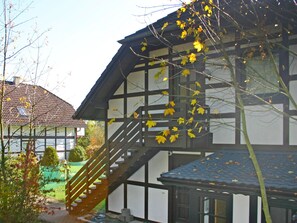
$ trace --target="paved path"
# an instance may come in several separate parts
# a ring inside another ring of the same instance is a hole
[[[39,218],[43,221],[49,223],[81,223],[81,221],[76,220],[76,217],[70,216],[66,210],[65,205],[66,204],[53,200],[50,199],[46,205],[48,209],[53,211],[52,214],[42,213]]]

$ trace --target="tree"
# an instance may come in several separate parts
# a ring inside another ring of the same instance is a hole
[[[271,222],[264,180],[250,138],[247,120],[247,114],[248,100],[256,101],[264,108],[275,112],[289,119],[296,120],[294,116],[289,113],[289,108],[279,109],[274,101],[274,95],[279,94],[297,110],[297,104],[289,88],[288,74],[289,64],[282,64],[276,59],[274,51],[277,47],[284,54],[290,54],[296,57],[296,52],[290,51],[286,40],[296,27],[296,3],[292,1],[233,1],[193,0],[188,4],[184,2],[177,12],[175,20],[165,21],[162,27],[150,27],[154,36],[163,44],[170,48],[175,56],[174,60],[150,57],[144,54],[139,56],[151,60],[150,65],[159,64],[160,69],[154,77],[163,79],[164,67],[168,66],[180,70],[170,79],[181,78],[187,79],[190,75],[200,75],[210,80],[215,80],[232,91],[234,101],[221,97],[216,94],[208,97],[207,101],[211,103],[212,115],[221,115],[217,103],[232,104],[242,120],[234,127],[239,128],[254,166],[260,186],[263,208],[265,214],[266,222]],[[185,130],[188,137],[195,138],[201,131],[203,127],[196,117],[204,114],[207,108],[205,103],[200,98],[206,94],[201,83],[197,81],[194,86],[186,85],[181,87],[188,91],[188,95],[174,95],[169,92],[162,93],[169,96],[169,101],[164,111],[164,116],[172,116],[175,112],[175,102],[183,97],[188,105],[190,118],[181,117],[177,118],[177,125],[169,129],[165,129],[156,136],[156,140],[159,144],[169,141],[173,143],[179,138],[179,134]],[[180,43],[187,42],[193,44],[188,51],[181,52],[173,47],[173,40]],[[204,68],[208,65],[223,70],[228,70],[226,75],[217,75]],[[141,44],[141,50],[145,52],[150,46],[149,40],[145,39]],[[157,125],[156,120],[148,120],[145,125],[152,127]],[[221,60],[212,60],[208,55],[212,53],[220,56]],[[226,43],[230,33],[235,33],[235,40]],[[198,69],[195,65],[199,63],[203,66]],[[276,37],[282,37],[281,41]]]
[[[26,2],[25,6],[20,2],[16,3],[3,0],[1,7],[1,46],[0,51],[1,55],[0,60],[2,70],[0,88],[0,139],[1,147],[0,198],[0,221],[9,222],[36,222],[43,205],[43,195],[40,190],[42,182],[40,181],[39,164],[35,155],[35,150],[34,143],[31,139],[33,132],[37,126],[34,121],[38,118],[35,111],[40,99],[35,97],[35,88],[33,84],[28,90],[30,97],[20,96],[19,100],[29,112],[29,118],[25,125],[29,130],[29,140],[23,153],[16,157],[10,156],[10,139],[5,139],[5,131],[7,131],[7,123],[5,123],[5,112],[11,101],[10,95],[12,91],[8,90],[8,84],[7,80],[13,76],[17,76],[20,72],[36,85],[38,79],[47,72],[48,67],[43,65],[41,61],[40,50],[45,41],[44,36],[47,31],[40,33],[36,30],[32,31],[26,39],[21,27],[33,20],[25,18],[25,13],[32,4]],[[32,58],[33,62],[28,59],[28,51],[36,53],[36,57]],[[42,100],[46,100],[46,91]],[[17,109],[12,107],[9,109]]]

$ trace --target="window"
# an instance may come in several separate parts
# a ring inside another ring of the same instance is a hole
[[[20,115],[23,116],[29,116],[29,114],[26,108],[22,107],[17,107],[17,109]]]
[[[210,194],[205,194],[201,192],[194,189],[189,189],[185,188],[177,187],[175,191],[175,212],[174,210],[175,217],[175,223],[188,223],[192,222],[203,223],[226,223],[230,222],[232,217],[230,215],[232,208],[232,196],[226,195],[215,195],[207,196]]]
[[[278,78],[279,73],[278,71],[279,63],[278,54],[274,54],[274,58],[268,57],[263,59],[259,56],[251,57],[253,58],[248,59],[245,65],[246,65],[246,77],[245,81],[246,85],[246,90],[254,94],[260,94],[275,93],[279,91]]]

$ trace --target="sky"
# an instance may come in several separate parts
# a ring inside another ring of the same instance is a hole
[[[34,18],[34,24],[40,32],[50,29],[50,31],[46,32],[47,43],[45,47],[41,49],[41,54],[47,64],[51,69],[43,80],[38,84],[43,86],[71,104],[76,108],[80,105],[94,84],[118,50],[120,45],[117,41],[122,39],[126,36],[131,34],[162,17],[175,10],[174,8],[159,11],[167,5],[176,5],[180,0],[112,0],[108,1],[100,0],[35,0],[26,11],[28,18]]]

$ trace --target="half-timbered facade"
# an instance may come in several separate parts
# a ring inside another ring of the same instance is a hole
[[[34,143],[35,154],[39,157],[41,157],[46,147],[49,146],[56,148],[60,159],[66,159],[69,152],[75,145],[77,136],[84,134],[85,123],[81,120],[75,120],[71,118],[75,111],[73,107],[68,103],[42,87],[34,85],[27,84],[20,82],[20,77],[15,77],[13,81],[5,81],[5,91],[3,103],[4,138],[7,149],[6,151],[13,154],[17,154],[25,150],[29,141]]]
[[[271,159],[270,169],[262,165],[264,178],[277,180],[267,183],[267,188],[270,208],[274,222],[291,222],[297,209],[296,185],[297,161],[297,111],[292,102],[297,99],[297,28],[296,23],[297,7],[293,1],[280,2],[279,15],[270,17],[266,26],[270,40],[276,44],[271,51],[274,59],[263,61],[257,53],[246,62],[245,55],[251,48],[259,46],[259,42],[254,38],[240,38],[239,32],[225,25],[228,32],[224,35],[223,44],[215,45],[207,42],[209,49],[201,59],[189,65],[190,75],[181,75],[181,67],[173,65],[181,62],[181,56],[194,51],[193,40],[185,40],[177,37],[181,33],[175,25],[176,13],[171,14],[150,26],[135,33],[119,41],[122,45],[76,112],[74,117],[85,119],[104,120],[106,124],[106,143],[68,184],[67,197],[67,208],[71,214],[82,214],[87,212],[99,202],[106,198],[106,209],[111,212],[120,213],[123,208],[129,208],[134,217],[154,222],[264,222],[261,210],[261,200],[254,170],[246,150],[246,142],[242,132],[242,117],[236,96],[238,90],[232,84],[230,68],[221,65],[226,63],[222,51],[218,50],[224,48],[236,76],[236,81],[248,94],[242,94],[249,138],[262,163]],[[190,118],[192,90],[197,88],[199,82],[199,103],[204,109],[204,113],[194,117],[202,125],[195,138],[188,137],[185,130],[174,143],[167,142],[158,144],[154,137],[162,131],[176,126],[178,117]],[[282,92],[271,75],[275,63],[290,94],[291,99]],[[169,117],[163,115],[170,101],[175,101],[175,113]],[[263,75],[260,81],[251,74],[255,70]],[[151,127],[147,126],[147,120],[154,120],[158,125]],[[148,48],[143,52],[140,47],[145,39]],[[163,24],[169,22],[168,31],[162,31]],[[104,172],[107,176],[96,182]],[[247,30],[253,28],[244,22]],[[163,34],[162,38],[155,33],[158,31]],[[289,9],[287,15],[281,10]],[[165,65],[161,65],[162,61],[166,61]],[[86,189],[88,193],[81,195]]]

